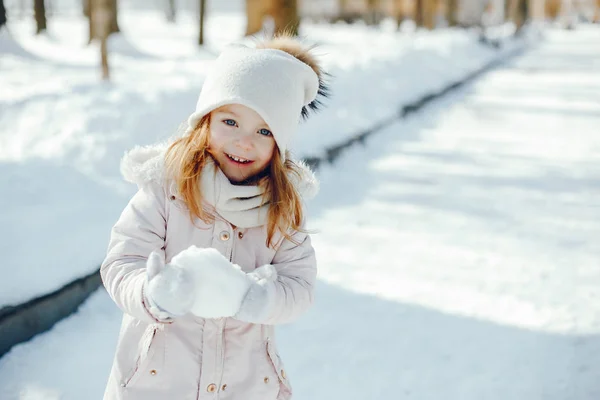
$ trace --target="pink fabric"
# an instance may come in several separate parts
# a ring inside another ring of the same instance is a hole
[[[276,250],[266,247],[266,227],[235,229],[226,221],[218,219],[210,226],[199,220],[192,224],[187,210],[170,185],[149,182],[143,185],[127,206],[113,228],[107,256],[101,267],[102,280],[110,296],[123,311],[124,315],[114,361],[104,397],[105,400],[211,399],[278,400],[291,398],[292,391],[287,374],[277,351],[274,333],[274,325],[293,321],[313,304],[313,289],[316,278],[316,261],[309,235],[297,232],[292,241],[284,240]],[[276,281],[269,283],[274,304],[269,308],[270,312],[260,323],[249,323],[231,318],[203,319],[190,314],[168,321],[155,319],[144,300],[147,256],[154,250],[162,250],[168,263],[174,255],[192,245],[217,248],[223,255],[249,272],[265,264],[271,264],[277,269],[278,276]]]

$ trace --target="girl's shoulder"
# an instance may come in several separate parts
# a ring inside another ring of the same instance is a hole
[[[121,160],[120,169],[122,175],[126,181],[137,184],[140,187],[153,183],[163,185],[170,180],[166,170],[165,160],[166,152],[169,146],[169,142],[162,142],[144,146],[137,146],[126,152]]]

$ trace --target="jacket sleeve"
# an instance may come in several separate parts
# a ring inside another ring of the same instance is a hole
[[[235,318],[243,321],[262,324],[272,325],[292,322],[310,308],[314,301],[314,286],[316,281],[317,271],[315,253],[308,234],[298,232],[292,237],[293,241],[285,239],[277,251],[272,261],[272,266],[264,266],[274,269],[273,279],[263,279],[252,285],[243,301],[240,311]]]
[[[100,271],[103,283],[111,297],[122,311],[138,319],[149,323],[170,322],[170,320],[159,320],[150,312],[151,306],[146,299],[145,292],[147,283],[146,272],[146,264],[149,254],[155,250],[164,253],[164,247],[166,230],[165,201],[164,189],[159,184],[151,183],[141,187],[130,201],[113,227],[106,257],[101,266]]]

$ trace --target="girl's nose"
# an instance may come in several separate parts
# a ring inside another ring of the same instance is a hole
[[[254,144],[252,134],[245,133],[238,136],[235,143],[237,147],[245,151],[251,150]]]

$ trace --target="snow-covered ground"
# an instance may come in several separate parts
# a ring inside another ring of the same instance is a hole
[[[180,13],[177,25],[168,25],[160,11],[125,8],[120,13],[121,35],[113,38],[110,44],[111,84],[99,81],[98,47],[85,45],[87,25],[78,8],[71,13],[54,15],[49,21],[49,33],[44,36],[34,37],[32,19],[10,19],[10,35],[5,29],[0,34],[0,192],[0,225],[7,228],[0,233],[0,249],[6,261],[0,265],[6,279],[0,279],[0,307],[17,304],[52,291],[97,269],[104,256],[110,228],[136,188],[124,183],[119,174],[119,161],[124,152],[135,145],[147,144],[172,135],[193,109],[207,66],[224,45],[241,37],[245,22],[240,12],[208,11],[206,49],[196,47],[197,23],[194,14]],[[476,31],[442,30],[431,32],[397,32],[385,23],[380,29],[361,26],[307,24],[302,32],[308,41],[318,43],[326,68],[332,75],[333,94],[327,112],[316,115],[303,126],[294,145],[297,156],[319,155],[324,148],[394,115],[402,105],[438,90],[510,51],[520,43],[509,40],[501,51],[478,43]]]
[[[600,206],[600,74],[600,28],[582,27],[574,32],[549,31],[547,40],[518,59],[372,137],[364,147],[354,147],[333,166],[321,169],[322,193],[310,204],[311,227],[321,232],[313,236],[319,260],[319,279],[316,306],[297,323],[278,328],[281,351],[298,399],[390,399],[593,400],[600,397]],[[0,359],[1,399],[38,400],[100,398],[111,364],[121,314],[101,288],[85,303],[79,312]]]

